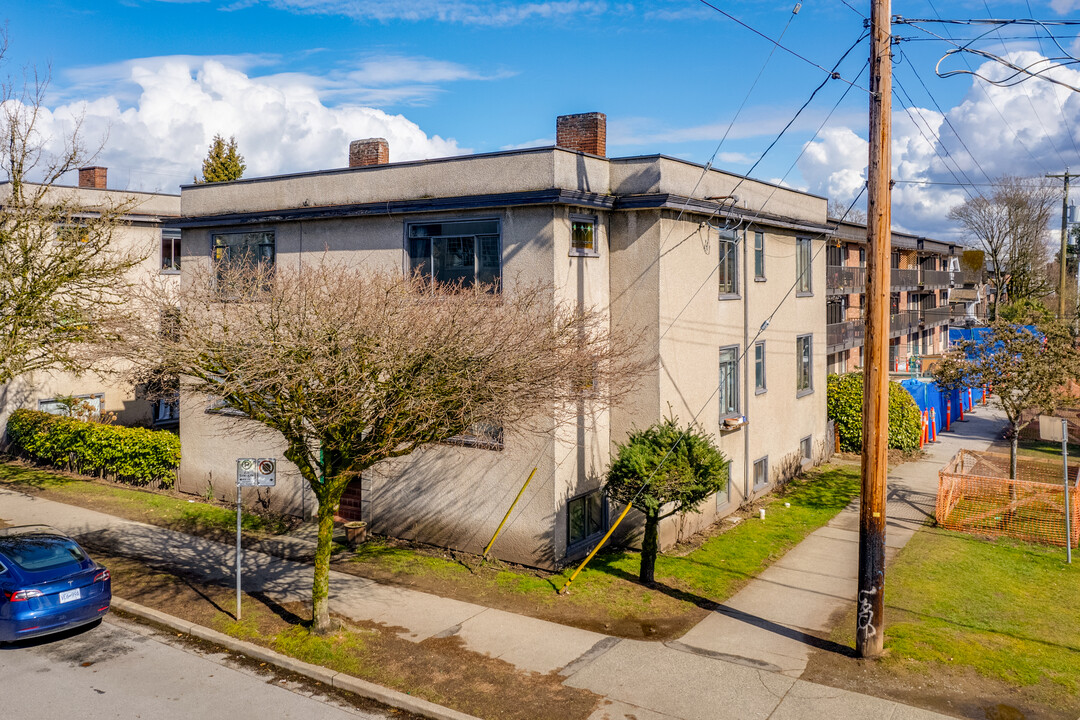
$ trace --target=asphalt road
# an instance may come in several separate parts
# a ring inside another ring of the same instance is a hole
[[[106,621],[85,631],[0,647],[0,704],[6,717],[112,719],[152,718],[156,720],[219,718],[231,720],[360,720],[407,717],[406,713],[378,710],[361,710],[323,694],[323,689],[290,679],[252,661],[250,668],[213,649],[185,645],[167,633],[108,615]]]

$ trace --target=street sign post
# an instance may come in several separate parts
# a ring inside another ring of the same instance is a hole
[[[241,572],[242,550],[241,540],[242,520],[242,488],[247,487],[274,487],[276,483],[276,459],[270,458],[237,458],[237,475],[236,484],[237,488],[236,539],[236,620],[241,620]]]
[[[1040,439],[1053,442],[1060,441],[1062,445],[1065,519],[1065,543],[1067,555],[1067,563],[1071,564],[1071,510],[1069,490],[1068,457],[1068,420],[1064,418],[1057,418],[1052,416],[1042,415],[1039,417]]]

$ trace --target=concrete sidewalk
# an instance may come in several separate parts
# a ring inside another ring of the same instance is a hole
[[[838,649],[827,638],[834,616],[853,607],[857,592],[859,521],[858,504],[854,502],[823,528],[816,530],[680,639],[686,647],[796,678],[803,674],[812,648]],[[887,477],[886,559],[888,563],[919,529],[934,518],[939,469],[961,448],[984,450],[998,438],[1005,424],[1003,413],[990,407],[978,407],[976,413],[968,413],[964,422],[953,423],[953,432],[939,434],[938,442],[926,446],[924,458],[894,467]]]
[[[621,639],[339,573],[331,573],[331,609],[344,616],[402,628],[401,636],[416,642],[432,637],[458,636],[466,648],[504,660],[524,671],[561,674],[567,685],[588,689],[607,698],[591,719],[780,720],[787,718],[812,719],[923,720],[945,716],[880,699],[797,680],[805,667],[810,647],[832,647],[823,636],[833,613],[854,602],[858,518],[850,508],[791,551],[677,642],[658,643]],[[0,488],[0,518],[12,524],[44,523],[157,565],[183,570],[210,582],[232,582],[236,550],[231,546]],[[932,516],[937,470],[960,444],[977,449],[990,442],[1000,423],[992,412],[982,408],[958,429],[958,437],[942,440],[923,461],[902,466],[889,477],[889,544],[893,552],[912,535],[927,512]],[[247,550],[243,554],[244,587],[285,602],[310,600],[311,565]]]

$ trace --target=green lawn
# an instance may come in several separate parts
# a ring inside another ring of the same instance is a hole
[[[17,462],[0,462],[0,484],[28,492],[39,493],[48,498],[101,511],[123,517],[188,532],[235,532],[236,522],[235,509],[216,504],[198,501],[166,492],[157,492],[119,486],[114,484],[41,469]],[[244,512],[241,524],[246,531],[257,534],[276,534],[284,531],[288,524],[280,517]]]
[[[946,531],[928,530],[915,535],[891,567],[886,587],[886,665],[903,664],[933,674],[942,666],[971,668],[982,676],[1023,689],[1045,705],[1061,707],[1063,703],[1075,704],[1080,689],[1080,564],[1066,565],[1064,549],[1007,540],[994,541]]]
[[[1027,457],[1062,462],[1061,442],[1055,442],[1028,440],[1020,440],[1018,444],[1018,457]],[[1068,444],[1068,450],[1070,462],[1080,459],[1080,445]],[[1005,452],[1008,452],[1007,445]]]
[[[635,629],[618,625],[619,620],[655,621],[661,634],[677,635],[699,616],[686,615],[725,600],[811,532],[828,522],[860,492],[858,466],[825,466],[808,474],[804,480],[791,483],[785,491],[765,499],[768,505],[765,521],[752,517],[712,537],[686,555],[661,554],[656,565],[656,585],[651,588],[638,584],[639,554],[622,550],[602,551],[575,580],[568,595],[556,595],[574,568],[553,575],[523,569],[486,567],[475,573],[463,563],[429,553],[372,540],[359,548],[352,559],[362,574],[389,575],[405,583],[558,621],[633,636]],[[646,637],[658,629],[645,630]]]

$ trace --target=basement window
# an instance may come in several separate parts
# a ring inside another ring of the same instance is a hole
[[[604,532],[606,525],[606,506],[602,490],[597,490],[572,499],[567,503],[568,517],[568,548],[584,543],[597,537]]]

